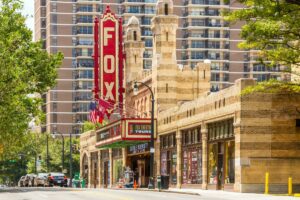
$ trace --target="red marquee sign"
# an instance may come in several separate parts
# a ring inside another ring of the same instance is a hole
[[[119,96],[119,88],[122,87],[120,84],[120,69],[119,65],[123,63],[120,59],[119,50],[120,46],[119,45],[121,39],[119,36],[120,27],[119,24],[119,20],[112,14],[108,8],[102,18],[100,22],[101,39],[100,46],[101,55],[100,56],[100,66],[101,94],[101,98],[110,102],[115,103],[120,101]]]
[[[113,14],[108,6],[104,14],[99,22],[97,18],[95,19],[94,34],[94,90],[93,90],[98,112],[97,113],[99,119],[103,119],[105,113],[109,119],[109,117],[113,110],[117,107],[119,107],[120,113],[122,116],[123,98],[124,89],[123,86],[123,61],[122,32],[122,22],[121,18],[118,18]],[[98,32],[99,28],[98,24],[100,24],[100,31]],[[100,43],[98,40],[100,34]],[[99,56],[100,58],[100,63],[98,60]],[[99,49],[100,50],[100,57],[99,55]]]

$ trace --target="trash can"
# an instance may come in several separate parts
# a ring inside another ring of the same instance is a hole
[[[157,178],[157,187],[160,191],[161,187],[161,176],[158,175]]]
[[[163,175],[165,176],[161,176],[161,189],[169,189],[169,176],[167,175]]]
[[[86,187],[86,183],[84,179],[82,179],[81,182],[81,188],[85,188]]]

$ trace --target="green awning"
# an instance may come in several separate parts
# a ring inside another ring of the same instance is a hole
[[[102,145],[103,146],[97,148],[101,149],[116,148],[122,148],[138,144],[141,144],[146,142],[148,141],[135,141],[124,140],[120,141],[108,144]]]

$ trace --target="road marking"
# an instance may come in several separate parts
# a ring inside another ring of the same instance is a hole
[[[43,194],[39,194],[39,196],[40,196],[47,199],[48,197],[48,196]]]

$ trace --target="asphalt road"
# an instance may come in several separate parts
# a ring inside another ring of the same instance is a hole
[[[161,192],[145,191],[123,190],[99,189],[84,189],[62,188],[10,188],[2,189],[0,187],[0,200],[295,200],[295,197],[282,196],[278,196],[258,194],[246,194],[231,192],[219,191],[215,191],[201,190],[199,195],[182,194],[174,193]]]
[[[95,189],[82,190],[78,189],[72,189],[50,188],[16,188],[3,191],[0,190],[0,200],[172,200],[197,200],[201,199],[200,196],[192,195],[169,193],[156,192],[140,191],[115,190],[99,189],[95,190]]]

